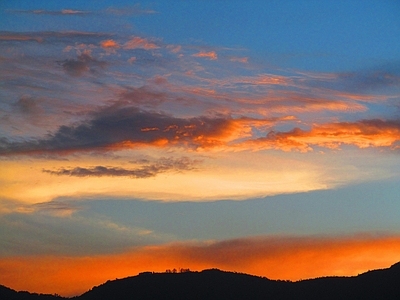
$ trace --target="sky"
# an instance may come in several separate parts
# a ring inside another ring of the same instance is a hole
[[[111,279],[135,275],[139,272],[186,268],[193,270],[212,268],[248,273],[273,279],[296,280],[332,275],[351,276],[373,269],[388,267],[400,260],[400,24],[398,1],[203,1],[38,1],[0,1],[0,283],[17,290],[73,296]]]

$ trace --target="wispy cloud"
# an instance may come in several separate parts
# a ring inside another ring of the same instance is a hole
[[[32,210],[31,213],[35,212],[38,213],[44,212],[56,216],[61,217],[65,217],[70,216],[74,213],[82,209],[82,208],[79,204],[75,203],[57,200],[55,201],[37,203],[30,206],[27,206],[27,208]]]
[[[247,63],[248,63],[248,57],[232,57],[231,56],[230,61],[234,62]]]
[[[207,51],[202,51],[197,53],[196,53],[191,56],[195,57],[208,58],[208,59],[213,60],[217,60],[218,58],[218,56],[216,52],[215,51],[211,51],[205,52]]]
[[[41,9],[25,10],[8,10],[5,12],[16,14],[23,14],[46,15],[60,16],[77,15],[97,15],[106,14],[119,16],[124,15],[136,15],[153,14],[157,13],[155,10],[142,8],[139,4],[123,8],[116,8],[112,7],[102,10],[90,10],[92,11],[84,10],[70,9],[52,10]]]
[[[0,34],[0,40],[12,42],[13,41],[21,41],[19,42],[28,41],[35,41],[40,43],[46,41],[56,42],[62,40],[65,42],[69,42],[73,41],[75,42],[90,41],[93,39],[105,38],[109,38],[111,34],[105,33],[100,33],[80,31],[50,31],[28,32],[16,32],[2,31]]]
[[[139,37],[135,36],[137,37],[134,37],[128,41],[123,45],[123,48],[128,50],[135,49],[141,49],[150,50],[160,48],[160,47],[153,42],[148,40],[149,39]]]
[[[36,34],[27,34],[17,33],[1,32],[0,35],[0,40],[3,41],[31,41],[42,42],[43,40],[44,39]]]
[[[86,11],[71,9],[64,9],[56,11],[37,9],[35,10],[8,10],[9,13],[19,13],[26,14],[45,15],[52,15],[56,16],[71,15],[86,15],[91,13],[90,11]]]
[[[68,255],[74,256],[97,255],[103,253],[112,253],[124,251],[128,248],[147,245],[165,240],[162,236],[155,234],[150,230],[139,226],[127,225],[112,221],[106,218],[84,218],[79,214],[86,208],[77,203],[58,200],[30,205],[25,205],[26,211],[11,212],[1,215],[2,226],[8,233],[2,236],[3,243],[0,252],[0,257],[21,256],[26,255],[31,256],[56,254],[61,256]]]
[[[132,7],[118,8],[109,8],[104,11],[107,13],[117,15],[137,15],[150,14],[154,14],[158,12],[152,9],[146,9],[141,7],[140,4],[137,4]]]
[[[154,107],[166,101],[171,98],[166,92],[154,90],[149,86],[144,85],[140,87],[128,87],[119,93],[119,100],[121,103],[125,103],[133,105],[140,107]]]

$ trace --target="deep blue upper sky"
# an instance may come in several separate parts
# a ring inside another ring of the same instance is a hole
[[[133,6],[131,1],[114,1],[112,7],[124,9],[139,9],[155,11],[154,16],[142,15],[120,14],[99,19],[97,14],[90,17],[75,16],[62,18],[54,15],[38,16],[26,14],[15,15],[6,12],[14,10],[38,10],[59,11],[66,8],[101,14],[110,7],[109,1],[91,1],[87,2],[75,1],[50,2],[46,1],[5,1],[1,4],[2,12],[1,30],[31,31],[64,30],[140,33],[150,36],[161,37],[167,43],[200,43],[213,46],[233,47],[246,49],[254,56],[267,61],[272,65],[318,71],[346,71],[397,62],[400,49],[400,32],[400,22],[398,17],[400,6],[398,1],[252,1],[248,3],[241,1],[163,1],[156,3],[149,1],[144,1]]]

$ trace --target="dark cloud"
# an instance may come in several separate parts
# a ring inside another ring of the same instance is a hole
[[[42,110],[39,104],[40,100],[30,97],[21,97],[14,105],[15,109],[20,112],[24,114],[30,115],[34,115],[42,112]]]
[[[193,170],[196,167],[194,166],[200,162],[197,160],[192,160],[186,157],[177,159],[171,158],[162,158],[153,164],[149,164],[133,169],[127,169],[119,167],[112,167],[98,166],[87,168],[78,167],[74,168],[62,168],[55,170],[48,170],[44,169],[43,172],[55,175],[64,175],[80,177],[92,177],[115,176],[120,176],[136,178],[144,178],[153,177],[160,173],[171,171]]]
[[[68,59],[61,62],[59,62],[62,66],[65,72],[70,75],[73,76],[78,77],[89,71],[94,71],[96,67],[104,68],[107,64],[106,62],[95,60],[90,54],[90,52],[84,52],[78,56],[76,60],[72,59]]]
[[[367,91],[384,88],[391,87],[400,87],[400,63],[395,62],[389,65],[380,66],[372,69],[363,70],[356,72],[341,73],[338,78],[339,82],[343,84],[345,89],[352,91]]]
[[[62,126],[54,133],[43,139],[29,140],[21,142],[11,142],[3,138],[0,142],[0,155],[7,155],[45,153],[67,153],[91,150],[115,150],[134,147],[145,144],[159,146],[174,145],[185,146],[194,148],[211,146],[220,144],[223,137],[231,132],[238,125],[228,116],[207,117],[203,116],[191,118],[178,118],[161,113],[142,111],[134,107],[115,105],[104,108],[92,115],[92,119],[75,126]]]

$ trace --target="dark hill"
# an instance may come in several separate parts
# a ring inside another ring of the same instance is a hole
[[[53,295],[31,293],[24,291],[17,292],[11,289],[4,286],[0,285],[0,300],[59,300],[66,299],[61,297]]]
[[[400,299],[400,262],[387,269],[370,271],[354,277],[326,277],[295,282],[277,281],[245,274],[220,271],[215,269],[198,272],[168,273],[143,273],[137,276],[109,281],[73,299],[78,300],[100,300],[167,299],[205,299],[209,300],[218,299],[250,299],[254,300],[261,299]],[[15,300],[51,300],[62,299],[49,295],[30,294],[26,292],[16,292],[0,285],[0,299]]]
[[[290,283],[279,282],[248,275],[221,271],[217,270],[207,270],[200,272],[189,272],[173,274],[164,273],[160,274],[146,274],[109,282],[95,288],[79,297],[79,300],[118,299],[222,299],[275,299],[283,292],[289,288]]]

